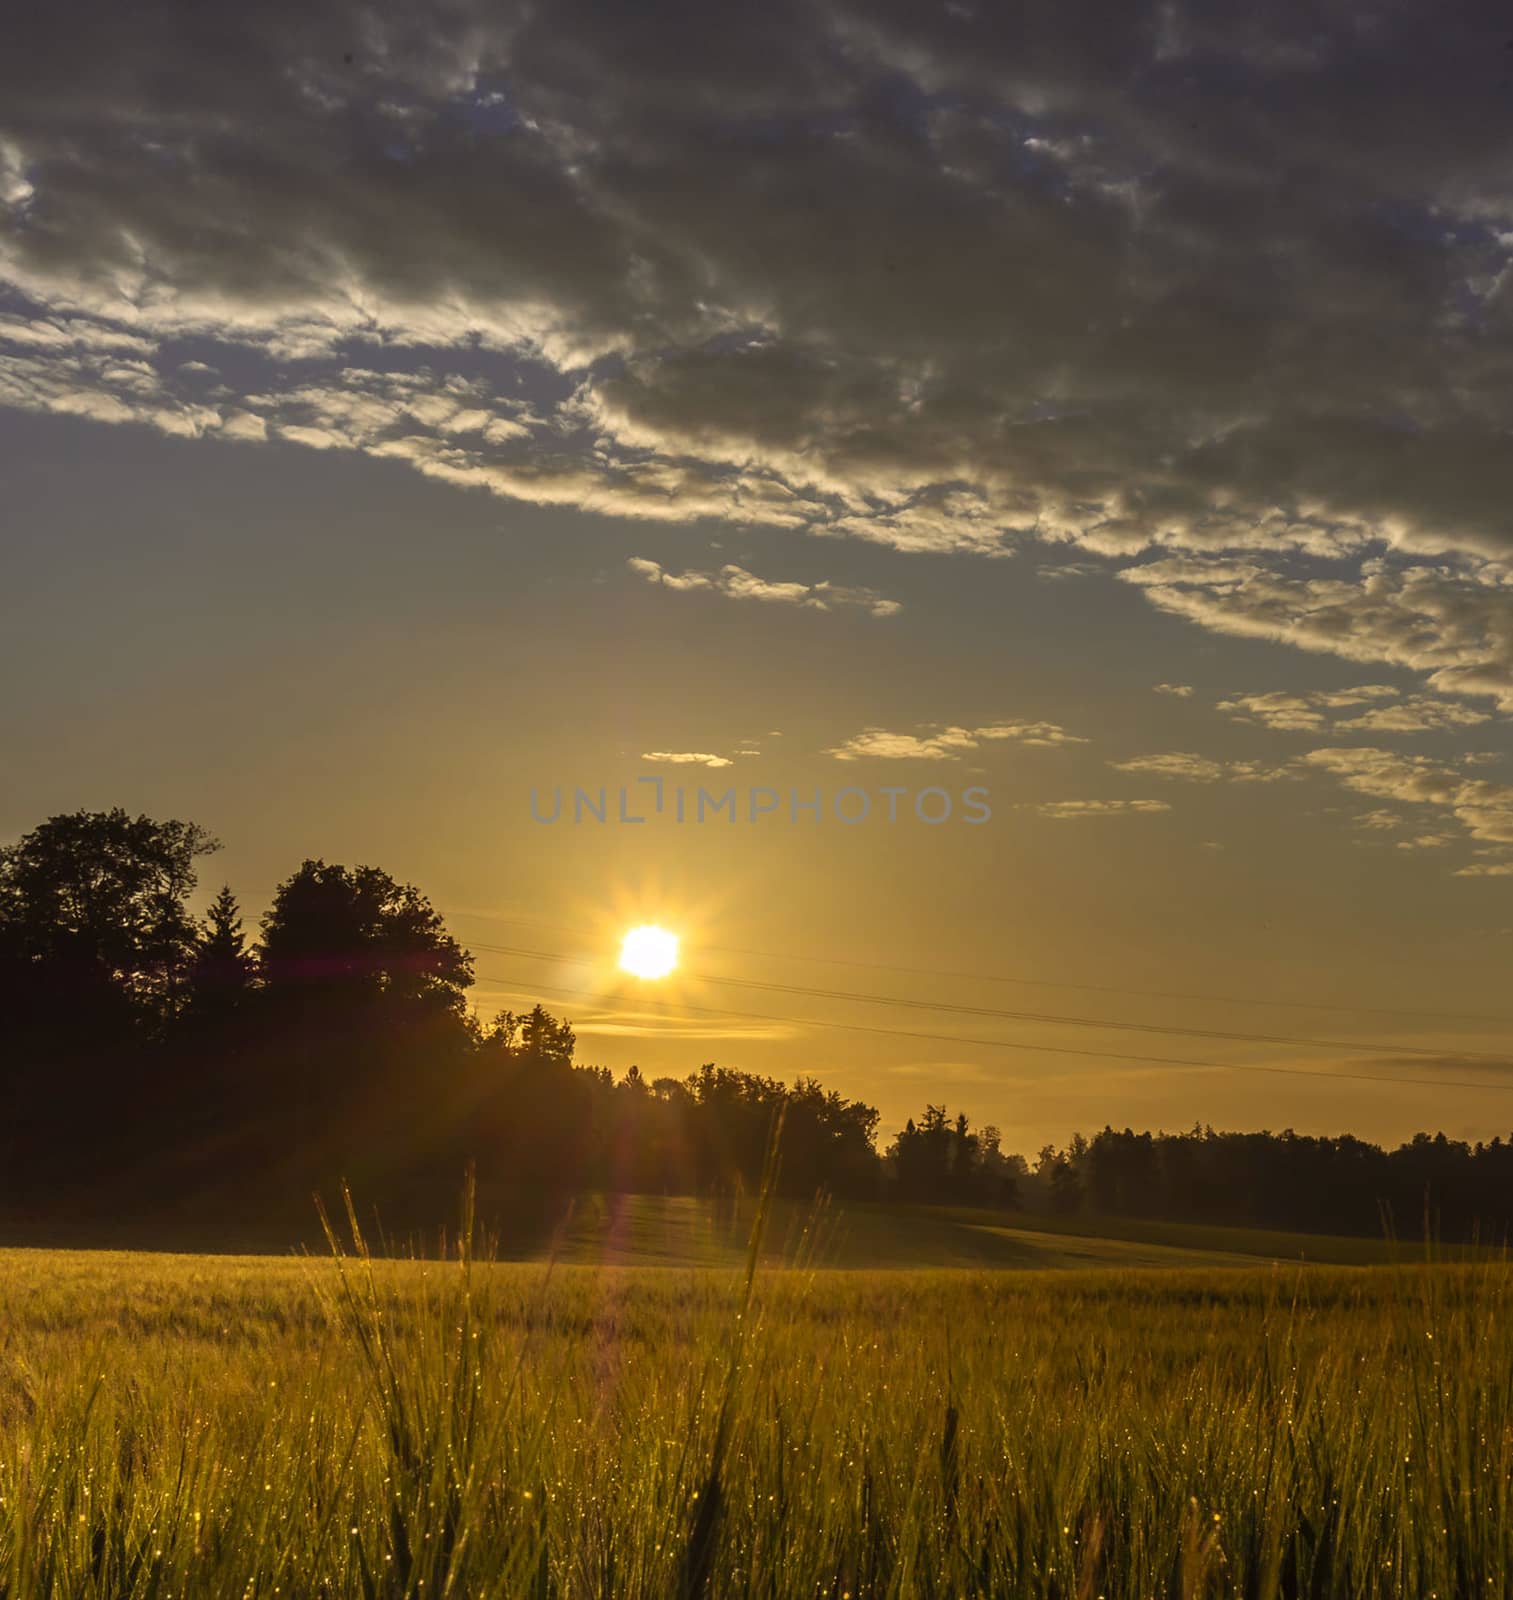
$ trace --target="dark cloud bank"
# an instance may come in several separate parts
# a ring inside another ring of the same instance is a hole
[[[1139,585],[1152,603],[1211,629],[1424,672],[1432,689],[1513,705],[1513,20],[1493,6],[806,4],[791,6],[80,6],[32,9],[12,25],[0,75],[0,403],[202,435],[363,451],[508,497],[645,519],[713,518],[983,557],[1051,541]]]

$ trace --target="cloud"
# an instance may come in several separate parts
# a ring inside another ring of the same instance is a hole
[[[1334,722],[1333,731],[1353,731],[1383,733],[1413,733],[1475,726],[1492,720],[1490,715],[1460,703],[1415,695],[1397,705],[1372,707],[1356,716]]]
[[[1154,605],[1221,633],[1272,640],[1357,662],[1405,667],[1427,674],[1428,686],[1442,694],[1490,696],[1504,709],[1513,709],[1513,565],[1473,558],[1430,564],[1374,559],[1361,562],[1357,576],[1342,578],[1280,571],[1252,559],[1237,563],[1222,557],[1188,557],[1161,560],[1124,569],[1121,578],[1142,588]]]
[[[700,752],[657,752],[643,752],[640,759],[647,762],[686,765],[700,765],[710,768],[724,768],[733,764],[730,759],[715,754]]]
[[[1501,18],[1480,8],[1266,6],[1235,27],[1200,8],[1073,3],[1043,11],[853,0],[740,8],[641,7],[633,30],[614,7],[501,3],[211,7],[185,29],[167,3],[37,8],[0,58],[0,404],[198,437],[367,451],[443,482],[536,504],[662,522],[718,521],[875,541],[901,551],[1005,555],[1032,539],[1066,555],[1063,576],[1118,564],[1152,604],[1210,630],[1423,673],[1436,693],[1513,699],[1513,243]],[[188,341],[225,376],[213,405],[183,359]],[[414,390],[342,373],[404,366]]]
[[[1410,733],[1478,726],[1491,720],[1491,714],[1455,700],[1423,694],[1400,697],[1395,687],[1369,684],[1346,690],[1256,693],[1218,702],[1218,707],[1238,721],[1257,723],[1278,731],[1317,732],[1330,727],[1334,731]]]
[[[1171,752],[1147,755],[1108,763],[1115,770],[1139,775],[1208,783],[1222,781],[1245,783],[1267,783],[1294,779],[1299,775],[1295,767],[1286,764],[1269,766],[1255,761],[1217,761],[1189,752]]]
[[[1161,694],[1179,698],[1190,698],[1195,692],[1193,686],[1184,684],[1161,683],[1154,686],[1154,692]]]
[[[840,760],[855,760],[865,758],[951,760],[979,750],[984,743],[1011,741],[1035,747],[1048,747],[1086,743],[1087,739],[1071,734],[1057,724],[1045,722],[1003,722],[970,729],[956,726],[944,727],[933,733],[911,734],[871,728],[824,752]]]
[[[1043,581],[1058,582],[1094,577],[1116,575],[1116,569],[1106,562],[1096,561],[1074,561],[1070,562],[1043,562],[1036,567],[1035,576]]]
[[[1475,778],[1429,759],[1374,747],[1317,749],[1300,758],[1304,765],[1330,775],[1356,793],[1413,805],[1432,806],[1459,823],[1472,839],[1496,843],[1513,843],[1513,785]]]
[[[1166,802],[1144,799],[1068,800],[1038,803],[1026,807],[1044,816],[1055,819],[1068,819],[1104,815],[1133,814],[1151,814],[1168,812],[1173,808]]]
[[[1376,809],[1359,815],[1354,819],[1357,826],[1374,831],[1394,830],[1405,825],[1405,819],[1400,815],[1385,809]]]
[[[1087,743],[1088,739],[1070,733],[1058,724],[1039,721],[1035,722],[1010,722],[986,725],[972,731],[977,739],[988,741],[1009,740],[1032,746],[1047,747]]]
[[[1116,771],[1202,782],[1215,782],[1222,778],[1225,772],[1224,764],[1192,753],[1173,752],[1143,756],[1109,763]]]
[[[677,591],[710,591],[730,598],[796,605],[825,611],[857,606],[880,618],[897,615],[902,605],[867,588],[842,586],[825,581],[815,584],[767,581],[736,565],[727,564],[716,572],[688,571],[674,574],[649,558],[631,557],[626,565],[650,582]]]
[[[590,1011],[586,1014],[576,1011],[572,1023],[577,1034],[607,1037],[665,1039],[670,1038],[732,1040],[784,1040],[797,1037],[800,1030],[782,1023],[724,1021],[672,1017],[664,1013],[627,1010]]]
[[[29,319],[14,315],[0,315],[0,341],[15,348],[51,351],[80,351],[126,353],[149,357],[156,349],[155,340],[85,318],[58,318],[36,317]]]
[[[1373,747],[1326,747],[1274,765],[1252,760],[1222,761],[1187,752],[1158,753],[1108,763],[1115,770],[1137,776],[1202,783],[1272,783],[1325,775],[1356,793],[1412,806],[1433,807],[1443,822],[1459,824],[1460,834],[1437,827],[1395,841],[1397,848],[1407,850],[1438,848],[1466,838],[1495,843],[1513,843],[1513,785],[1474,777],[1461,770],[1424,757]],[[1409,827],[1409,819],[1392,809],[1378,808],[1355,816],[1355,825],[1373,834]],[[1348,703],[1359,703],[1347,694]]]

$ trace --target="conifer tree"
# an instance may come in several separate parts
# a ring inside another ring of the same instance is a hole
[[[220,1006],[234,1005],[252,984],[254,961],[248,950],[239,905],[229,885],[224,885],[210,906],[199,933],[193,990],[195,1001]]]

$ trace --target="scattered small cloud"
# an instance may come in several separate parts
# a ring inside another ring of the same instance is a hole
[[[1217,707],[1237,721],[1261,725],[1276,731],[1299,732],[1321,730],[1329,725],[1331,710],[1362,705],[1378,699],[1394,697],[1398,691],[1388,686],[1367,685],[1348,691],[1293,692],[1277,691],[1239,695],[1217,702]]]
[[[710,768],[723,768],[732,765],[732,761],[728,758],[715,754],[704,752],[677,752],[657,751],[642,753],[641,759],[648,762],[681,765],[699,765]]]
[[[1046,747],[1088,743],[1085,737],[1073,735],[1057,724],[1046,722],[1010,722],[985,726],[974,730],[978,740],[1009,740],[1033,746]]]
[[[1269,529],[1259,522],[1242,540],[1229,541],[1229,551],[1191,550],[1122,569],[1120,578],[1139,587],[1156,608],[1223,635],[1283,643],[1311,653],[1419,672],[1435,696],[1491,697],[1503,711],[1513,711],[1513,634],[1508,625],[1508,598],[1513,586],[1513,563],[1491,556],[1492,542],[1473,533],[1468,522],[1461,549],[1438,560],[1412,559],[1410,536],[1394,538],[1395,551],[1383,550],[1380,524],[1277,518]],[[1355,572],[1345,577],[1299,569],[1280,558],[1289,547],[1300,555],[1355,562]],[[1444,523],[1423,526],[1421,550],[1448,551],[1455,541]],[[1448,458],[1443,482],[1471,494],[1477,492],[1461,470],[1450,471]],[[1291,696],[1305,720],[1291,725],[1318,728],[1306,713],[1322,709],[1307,696]],[[1404,456],[1394,466],[1382,461],[1382,468],[1412,474]],[[1482,525],[1499,514],[1490,500],[1481,514]]]
[[[1413,733],[1478,726],[1492,720],[1491,714],[1452,698],[1425,693],[1402,696],[1393,686],[1369,684],[1341,690],[1292,692],[1279,691],[1242,695],[1218,702],[1218,708],[1236,720],[1286,732],[1342,732]]]
[[[893,760],[904,759],[953,760],[980,749],[986,743],[1010,741],[1038,748],[1087,743],[1085,738],[1071,734],[1059,725],[1047,722],[1004,722],[973,728],[932,725],[936,730],[914,734],[871,728],[824,752],[839,760],[870,758]]]
[[[1172,808],[1167,802],[1153,800],[1115,800],[1069,800],[1037,803],[1025,807],[1044,816],[1056,819],[1065,819],[1104,815],[1127,814],[1151,814],[1169,812]]]
[[[1185,684],[1160,683],[1154,686],[1154,692],[1165,695],[1181,698],[1190,698],[1194,693],[1193,686]]]
[[[1301,758],[1302,765],[1330,775],[1353,792],[1405,804],[1437,807],[1442,816],[1455,819],[1472,839],[1494,843],[1513,843],[1513,785],[1468,776],[1463,772],[1424,757],[1373,747],[1332,747],[1313,751]]]
[[[1395,705],[1375,706],[1355,716],[1334,722],[1333,732],[1348,731],[1384,733],[1415,733],[1475,726],[1491,720],[1491,715],[1463,703],[1426,696],[1415,696]]]
[[[1083,579],[1108,573],[1110,569],[1104,564],[1092,562],[1065,562],[1067,563],[1044,564],[1036,568],[1036,577],[1047,581],[1058,582],[1079,579]]]
[[[1161,753],[1108,763],[1112,768],[1122,772],[1199,782],[1216,782],[1224,776],[1224,767],[1222,763],[1188,752]]]
[[[1146,776],[1207,783],[1223,781],[1243,783],[1266,783],[1298,779],[1300,775],[1294,764],[1270,765],[1254,761],[1218,761],[1190,752],[1169,752],[1148,755],[1108,763],[1114,770]]]
[[[1265,783],[1299,780],[1302,775],[1294,763],[1273,765],[1251,760],[1226,762],[1224,775],[1227,781],[1242,783]]]
[[[716,593],[732,599],[795,605],[825,611],[841,608],[860,608],[879,618],[897,615],[902,605],[869,588],[838,585],[825,580],[816,584],[771,581],[761,578],[738,565],[727,564],[716,571],[689,570],[675,574],[649,558],[630,557],[626,565],[649,582],[677,591],[702,591]]]

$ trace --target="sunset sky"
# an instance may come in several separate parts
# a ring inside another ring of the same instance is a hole
[[[252,923],[303,857],[379,865],[426,892],[477,956],[479,1010],[540,1001],[576,1022],[582,1060],[681,1074],[709,1059],[786,1078],[805,1071],[899,1119],[936,1100],[998,1124],[1015,1150],[1113,1124],[1507,1136],[1513,1112],[1513,28],[1503,7],[978,4],[120,6],[33,7],[0,57],[0,839],[61,811],[114,806],[201,822],[225,842],[201,887],[232,883]],[[660,773],[668,786],[779,790],[785,807],[760,822],[534,823],[530,790],[614,787]],[[788,795],[986,787],[987,824],[790,819]],[[682,935],[682,969],[652,985],[614,974],[619,935],[644,920]]]

